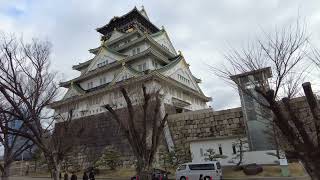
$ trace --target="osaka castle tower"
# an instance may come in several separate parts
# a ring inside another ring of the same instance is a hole
[[[199,86],[200,80],[191,73],[189,66],[181,52],[177,53],[165,29],[158,27],[151,22],[144,8],[140,10],[135,7],[129,12],[119,17],[114,17],[105,25],[96,29],[101,35],[101,43],[99,46],[89,50],[94,56],[93,58],[75,65],[71,68],[80,72],[79,76],[73,79],[60,83],[61,86],[68,89],[63,98],[59,101],[54,102],[51,106],[55,111],[56,114],[65,115],[72,109],[72,118],[75,119],[97,115],[107,111],[101,106],[110,104],[117,109],[125,108],[126,104],[120,91],[120,87],[125,87],[129,92],[131,87],[145,84],[146,88],[160,87],[165,107],[170,107],[170,113],[177,113],[208,108],[206,103],[212,99],[204,95]]]

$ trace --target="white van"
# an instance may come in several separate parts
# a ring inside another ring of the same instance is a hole
[[[186,163],[179,166],[176,171],[176,180],[213,180],[222,179],[222,170],[221,165],[219,161],[208,161],[210,162],[192,163]]]

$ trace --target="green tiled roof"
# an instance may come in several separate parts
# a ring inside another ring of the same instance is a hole
[[[161,72],[162,72],[171,68],[177,64],[183,59],[181,55],[179,55],[173,58],[170,59],[175,59],[171,61],[171,62],[164,66],[156,70],[156,71]]]

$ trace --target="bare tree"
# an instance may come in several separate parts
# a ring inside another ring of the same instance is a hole
[[[208,148],[204,154],[205,158],[205,161],[216,161],[218,159],[224,159],[228,157],[228,156],[220,154],[217,154],[214,148],[209,148],[209,150]]]
[[[161,97],[159,89],[155,92],[147,92],[147,88],[144,84],[142,87],[142,95],[143,99],[141,111],[135,109],[133,104],[126,89],[121,87],[121,91],[127,105],[126,108],[127,116],[120,116],[108,103],[105,107],[110,113],[114,120],[116,120],[120,127],[124,133],[130,145],[137,160],[136,167],[137,174],[141,177],[148,179],[143,174],[150,172],[151,168],[159,143],[168,115],[166,114],[161,118],[161,106],[163,106]],[[142,120],[142,128],[140,132],[136,123]],[[152,124],[151,125],[151,133],[148,133],[148,123]],[[151,137],[149,142],[148,140],[150,136]]]
[[[74,129],[72,120],[73,114],[71,109],[66,118],[60,115],[55,116],[55,118],[59,118],[58,119],[63,122],[57,123],[55,123],[55,127],[48,140],[46,143],[46,148],[50,150],[49,151],[50,154],[47,154],[46,159],[47,157],[48,164],[52,166],[50,169],[52,169],[54,174],[54,178],[59,178],[59,177],[61,170],[62,164],[70,155],[74,155],[78,153],[78,148],[75,147],[78,145],[76,139],[80,137],[83,131],[83,129],[82,128],[78,129]],[[78,165],[76,169],[75,165],[73,170],[77,169],[77,170],[81,167],[79,166]],[[76,159],[77,161],[77,157],[73,157]]]
[[[58,180],[61,163],[61,158],[63,153],[67,148],[62,145],[66,143],[59,142],[63,138],[60,134],[53,131],[53,125],[56,119],[52,116],[47,107],[50,103],[54,101],[58,93],[58,87],[55,74],[49,70],[50,60],[49,61],[51,44],[46,41],[33,40],[29,43],[26,43],[22,40],[18,40],[15,36],[2,35],[0,41],[0,95],[3,101],[0,107],[0,113],[11,116],[22,121],[22,126],[26,129],[22,131],[18,129],[7,127],[7,132],[14,135],[23,137],[33,142],[43,153],[53,171],[56,172],[54,178]],[[70,128],[65,125],[64,133]]]
[[[312,56],[311,54],[310,58],[317,67],[320,68],[320,50],[316,48],[313,48],[312,52]]]
[[[3,147],[4,151],[2,164],[1,162],[0,167],[0,169],[2,174],[0,179],[4,180],[8,179],[10,174],[10,168],[12,164],[25,150],[30,149],[32,148],[33,144],[29,139],[24,138],[8,133],[8,127],[12,127],[13,123],[17,123],[20,121],[17,119],[12,119],[12,116],[5,114],[1,113],[0,116],[0,132],[1,130],[2,134],[0,137],[0,142]],[[22,131],[24,130],[24,126],[16,126],[12,128],[14,128],[18,129]]]
[[[306,122],[307,120],[297,115],[293,109],[291,102],[291,98],[299,92],[302,77],[305,77],[303,73],[308,68],[305,62],[308,55],[309,47],[308,41],[309,37],[306,32],[305,28],[298,20],[296,25],[288,27],[274,33],[264,33],[264,39],[257,39],[250,47],[239,50],[234,49],[229,53],[225,57],[231,67],[222,69],[217,68],[213,68],[215,74],[233,83],[245,93],[253,98],[262,106],[270,110],[274,116],[273,121],[282,134],[295,151],[304,164],[307,170],[313,179],[320,179],[319,166],[320,162],[319,109],[318,102],[312,91],[310,83],[306,83],[303,85],[306,98],[309,104],[310,109],[312,112],[312,121]],[[258,72],[265,67],[269,67],[273,73],[273,77],[268,80],[268,82],[252,80],[249,79],[247,83],[243,83],[238,80],[232,79],[233,75],[238,74],[245,73],[249,71]],[[312,132],[309,131],[311,125]],[[258,98],[255,94],[259,94]]]
[[[241,169],[241,165],[243,164],[244,160],[244,155],[248,150],[248,143],[247,139],[246,139],[239,137],[235,143],[234,142],[233,147],[235,152],[235,156],[230,160],[230,163],[232,163],[236,164],[236,166],[235,170],[237,170]]]

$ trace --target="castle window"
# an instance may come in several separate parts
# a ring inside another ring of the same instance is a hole
[[[238,153],[236,152],[236,148],[235,144],[232,144],[232,148],[233,154],[234,154]]]
[[[122,76],[122,80],[128,79],[127,74],[125,74]]]
[[[101,62],[96,65],[99,67],[99,68],[104,66],[108,64],[108,60],[105,60]]]
[[[200,156],[202,157],[204,155],[203,150],[204,149],[200,148]]]
[[[100,85],[102,85],[106,83],[106,77],[102,77],[101,79],[100,77]]]
[[[140,47],[139,47],[132,49],[132,55],[134,55],[140,53]]]
[[[146,67],[146,63],[143,63],[142,70],[143,68],[143,71],[147,69]]]
[[[93,82],[89,82],[87,85],[87,87],[88,89],[93,88]]]
[[[158,63],[157,62],[153,60],[152,63],[153,66],[156,70],[158,67]]]
[[[180,91],[177,91],[177,97],[181,99],[182,97],[180,96],[182,96]]]
[[[138,70],[141,71],[145,71],[147,68],[146,63],[144,63],[139,65],[138,66]]]

